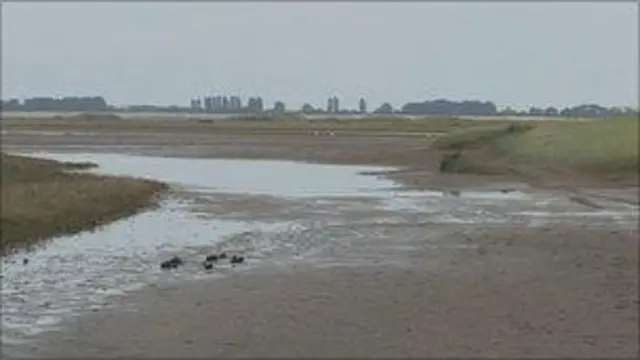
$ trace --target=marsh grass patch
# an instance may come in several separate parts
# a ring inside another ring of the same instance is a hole
[[[625,119],[608,119],[586,122],[561,122],[537,126],[534,130],[505,142],[502,147],[507,149],[511,155],[525,161],[537,163],[548,163],[576,168],[586,173],[603,174],[610,176],[621,176],[633,174],[637,175],[639,168],[638,159],[639,145],[638,140],[639,118],[627,118]]]
[[[638,135],[639,119],[635,117],[622,119],[600,119],[592,121],[559,121],[523,124],[519,123],[472,127],[452,131],[435,140],[432,148],[444,151],[462,151],[466,156],[460,157],[466,159],[455,168],[455,172],[494,173],[502,166],[504,172],[512,171],[516,168],[533,167],[540,169],[553,169],[578,174],[612,180],[627,179],[638,176],[639,170],[638,154],[639,150]]]
[[[454,130],[438,138],[433,145],[436,148],[446,150],[460,150],[472,147],[494,144],[502,138],[519,134],[532,130],[534,126],[533,124],[512,122],[508,124],[500,124],[482,125]]]
[[[2,254],[16,248],[28,246],[42,240],[61,235],[72,234],[91,229],[134,214],[156,203],[157,195],[168,188],[166,184],[154,181],[124,177],[104,176],[80,172],[72,172],[68,170],[82,170],[97,166],[91,163],[68,163],[6,154],[2,153],[2,211],[0,220],[0,233],[2,237]]]

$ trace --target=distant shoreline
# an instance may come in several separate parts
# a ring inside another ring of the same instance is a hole
[[[182,112],[178,113],[164,112],[139,112],[117,111],[3,111],[1,113],[2,117],[13,118],[31,118],[35,119],[59,117],[70,117],[89,114],[106,114],[115,115],[123,119],[167,120],[172,119],[227,119],[256,116],[256,114],[248,113],[196,113]],[[392,118],[421,119],[451,117],[461,119],[484,120],[522,120],[526,121],[547,120],[576,120],[597,119],[595,118],[584,118],[574,117],[552,116],[510,115],[492,115],[488,116],[482,115],[463,115],[459,116],[449,115],[418,115],[395,113],[397,114],[328,114],[324,113],[314,114],[307,114],[296,112],[290,112],[304,119],[351,119],[374,118],[378,117],[387,119]]]

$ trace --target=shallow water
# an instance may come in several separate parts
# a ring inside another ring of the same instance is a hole
[[[204,218],[189,209],[192,205],[189,199],[173,196],[163,202],[160,209],[113,223],[98,230],[55,239],[31,252],[20,252],[4,258],[3,281],[3,344],[17,344],[27,336],[52,328],[66,316],[74,316],[110,305],[110,300],[148,284],[161,285],[179,279],[222,276],[227,271],[240,271],[221,264],[212,272],[203,271],[200,262],[206,254],[223,250],[245,254],[249,260],[245,268],[260,262],[278,262],[282,259],[298,259],[315,250],[323,249],[319,230],[311,233],[308,228],[325,226],[312,221],[301,222],[278,219],[226,219]],[[353,168],[342,166],[322,166],[281,162],[263,162],[142,157],[107,154],[32,153],[29,155],[68,161],[93,161],[101,166],[90,172],[134,176],[165,181],[203,197],[214,191],[229,193],[294,197],[330,196],[339,197],[356,194],[371,194],[393,183],[357,174],[371,168]],[[186,260],[185,266],[175,271],[162,271],[157,264],[175,254]],[[22,264],[23,258],[29,258],[28,264]]]
[[[193,190],[208,191],[289,197],[348,196],[377,192],[384,188],[396,187],[392,181],[378,179],[374,177],[359,175],[360,172],[385,170],[379,167],[358,167],[339,165],[325,165],[298,163],[289,161],[268,161],[182,158],[152,157],[116,154],[48,153],[31,153],[36,156],[67,161],[95,162],[101,165],[94,172],[104,174],[125,175],[158,180],[187,187]]]
[[[113,300],[146,285],[162,287],[179,280],[209,278],[266,265],[280,265],[300,261],[311,261],[328,266],[333,264],[390,263],[401,265],[416,249],[433,247],[472,248],[469,244],[446,244],[426,242],[424,238],[467,225],[508,224],[540,226],[555,222],[584,221],[593,226],[614,222],[636,227],[637,210],[622,204],[596,211],[563,198],[544,193],[463,190],[459,195],[432,191],[426,192],[399,191],[393,182],[360,173],[384,170],[380,168],[307,164],[284,161],[261,161],[149,157],[118,154],[31,153],[38,156],[67,161],[91,161],[100,164],[92,172],[141,177],[168,182],[181,189],[163,202],[161,208],[113,223],[95,231],[55,239],[29,253],[23,252],[7,256],[3,262],[3,344],[20,347],[20,342],[43,331],[52,330],[67,317],[79,315],[114,304]],[[222,250],[241,253],[247,257],[248,264],[234,268],[224,264],[209,273],[199,263],[207,253]],[[174,255],[182,256],[186,265],[175,271],[161,271],[158,263]],[[26,256],[28,264],[21,263]]]
[[[249,231],[254,233],[279,231],[289,223],[258,223],[231,221],[201,221],[191,214],[180,210],[183,205],[176,198],[165,201],[161,210],[144,213],[132,218],[113,223],[95,232],[86,232],[74,236],[55,239],[37,250],[27,253],[19,253],[7,258],[3,266],[3,336],[12,336],[12,329],[23,330],[31,326],[28,333],[41,330],[43,318],[61,320],[65,314],[79,314],[107,304],[110,296],[118,296],[147,284],[156,284],[178,278],[185,272],[200,268],[198,260],[234,234]],[[159,262],[176,254],[184,258],[186,262],[184,267],[174,272],[162,272],[158,266]],[[255,258],[269,249],[258,248],[253,251]],[[254,250],[244,246],[242,253]],[[22,264],[22,258],[28,258],[28,264]]]

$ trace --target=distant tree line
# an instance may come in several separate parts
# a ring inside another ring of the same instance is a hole
[[[493,102],[472,100],[454,101],[443,99],[429,100],[421,102],[409,102],[397,110],[389,103],[384,103],[371,112],[367,112],[367,103],[364,98],[360,98],[357,105],[357,109],[340,108],[340,102],[337,96],[328,98],[326,109],[306,103],[298,110],[303,114],[380,114],[385,115],[398,114],[422,116],[531,116],[542,117],[546,116],[577,117],[595,117],[632,116],[638,114],[638,109],[627,107],[605,107],[595,104],[584,104],[560,109],[553,107],[531,107],[527,110],[514,110],[509,107],[499,110]],[[208,97],[191,99],[189,106],[169,106],[135,105],[124,107],[109,106],[103,97],[39,97],[29,98],[22,101],[15,99],[0,102],[3,111],[59,111],[88,112],[107,111],[140,112],[201,113],[283,113],[287,110],[285,103],[281,101],[276,101],[272,109],[265,109],[262,97],[251,97],[245,106],[239,96],[214,96]]]
[[[623,116],[636,115],[638,110],[628,107],[624,108],[616,107],[605,107],[595,104],[586,104],[560,109],[553,107],[542,108],[532,107],[524,111],[516,111],[510,108],[506,108],[502,110],[498,110],[495,104],[489,101],[484,102],[478,101],[462,101],[458,102],[441,99],[431,101],[427,101],[419,103],[407,103],[400,109],[399,113],[417,115],[472,116],[531,116],[542,117],[546,116],[551,117],[591,117],[614,116]],[[388,107],[384,111],[388,111]]]
[[[405,114],[420,115],[449,115],[456,116],[467,115],[494,115],[498,114],[497,108],[495,104],[491,102],[471,101],[464,101],[458,102],[441,99],[432,101],[416,102],[411,102],[406,104],[402,107],[400,112]]]
[[[388,115],[394,114],[424,116],[508,116],[565,117],[598,117],[627,116],[638,115],[637,109],[628,107],[623,108],[617,107],[605,107],[594,104],[587,104],[559,109],[552,107],[542,108],[532,107],[527,110],[516,111],[510,108],[499,110],[493,102],[467,100],[458,102],[444,99],[438,99],[429,101],[407,103],[399,109],[395,109],[390,103],[386,102],[381,105],[372,112],[373,114]],[[345,114],[367,113],[367,105],[364,98],[359,99],[358,110],[338,108],[339,98],[333,97],[328,100],[327,110],[316,108],[306,102],[301,109],[301,113],[314,114],[330,113]]]
[[[11,99],[7,101],[0,101],[1,106],[3,111],[104,111],[109,110],[109,106],[103,97],[65,97],[61,98],[45,97],[26,98],[23,103],[17,99]]]
[[[242,97],[236,96],[217,95],[208,97],[191,99],[190,104],[190,108],[191,112],[202,113],[259,113],[264,111],[263,99],[260,97],[250,97],[247,104],[243,105]]]

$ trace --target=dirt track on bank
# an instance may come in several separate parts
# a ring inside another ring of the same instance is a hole
[[[634,357],[638,350],[638,232],[613,225],[596,229],[572,225],[543,228],[481,228],[468,234],[467,240],[477,246],[468,251],[434,250],[422,254],[423,266],[419,262],[407,270],[388,266],[369,268],[292,269],[288,271],[236,276],[210,283],[200,282],[167,289],[149,289],[129,299],[141,305],[136,314],[104,312],[82,319],[66,331],[45,336],[34,352],[55,356],[229,357],[319,356],[413,357],[440,356]],[[74,146],[73,151],[113,151],[166,156],[279,159],[334,163],[397,166],[403,170],[386,175],[412,188],[434,188],[526,186],[513,176],[442,175],[435,171],[441,154],[429,149],[429,137],[344,134],[325,135],[299,134],[294,135],[207,133],[135,133],[63,135],[3,134],[3,147],[13,150],[28,149],[56,150]],[[591,182],[589,188],[580,187],[586,182],[563,175],[549,176],[549,184],[565,196],[591,194],[637,203],[637,187],[621,186],[611,191],[611,184]]]

